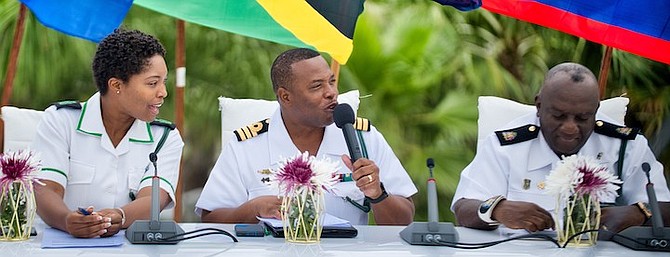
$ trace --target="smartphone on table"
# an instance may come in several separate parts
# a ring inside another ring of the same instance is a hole
[[[265,226],[264,226],[260,224],[236,224],[234,228],[236,235],[236,236],[243,237],[264,237],[265,235]]]

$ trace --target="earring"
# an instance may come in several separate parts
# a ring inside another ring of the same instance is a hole
[[[118,90],[115,92],[118,94],[121,92]]]

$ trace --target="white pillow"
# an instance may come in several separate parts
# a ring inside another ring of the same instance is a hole
[[[20,150],[29,148],[36,135],[37,126],[40,122],[43,111],[13,107],[14,106],[1,106],[2,117],[4,124],[4,152]]]
[[[486,137],[506,124],[519,117],[527,114],[536,112],[536,107],[533,105],[528,105],[507,99],[493,96],[480,96],[478,100],[479,117],[478,120],[478,139],[477,148],[479,149],[481,143]],[[629,99],[625,97],[614,97],[601,101],[598,113],[602,113],[623,125]]]
[[[223,148],[232,135],[234,130],[250,124],[270,117],[274,112],[278,106],[278,101],[255,99],[235,99],[221,96],[219,98],[219,109],[221,112],[221,147]],[[349,103],[356,114],[360,102],[358,90],[352,90],[338,95],[338,103]]]

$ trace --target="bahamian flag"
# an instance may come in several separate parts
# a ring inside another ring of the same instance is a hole
[[[483,7],[492,12],[498,13],[561,31],[584,38],[591,41],[610,46],[658,61],[670,64],[670,0],[483,0]]]
[[[134,4],[193,23],[255,38],[298,47],[308,47],[327,53],[341,64],[346,63],[353,49],[353,38],[356,21],[363,10],[363,0],[215,0],[136,0]]]
[[[47,27],[75,37],[83,38],[97,43],[119,26],[125,17],[133,2],[132,0],[19,0],[27,6],[41,23]]]

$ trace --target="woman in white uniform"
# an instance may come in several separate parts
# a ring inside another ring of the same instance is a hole
[[[43,168],[39,176],[44,185],[35,184],[38,213],[45,223],[77,237],[85,238],[114,235],[137,219],[150,219],[151,181],[156,166],[161,180],[160,209],[173,206],[174,189],[177,185],[179,164],[184,143],[174,125],[156,118],[167,94],[166,88],[167,70],[164,47],[154,37],[135,30],[116,30],[100,42],[93,60],[92,69],[98,91],[85,102],[68,101],[55,104],[45,110],[32,148],[40,155]],[[151,152],[157,152],[158,160],[152,164],[148,158]]]

